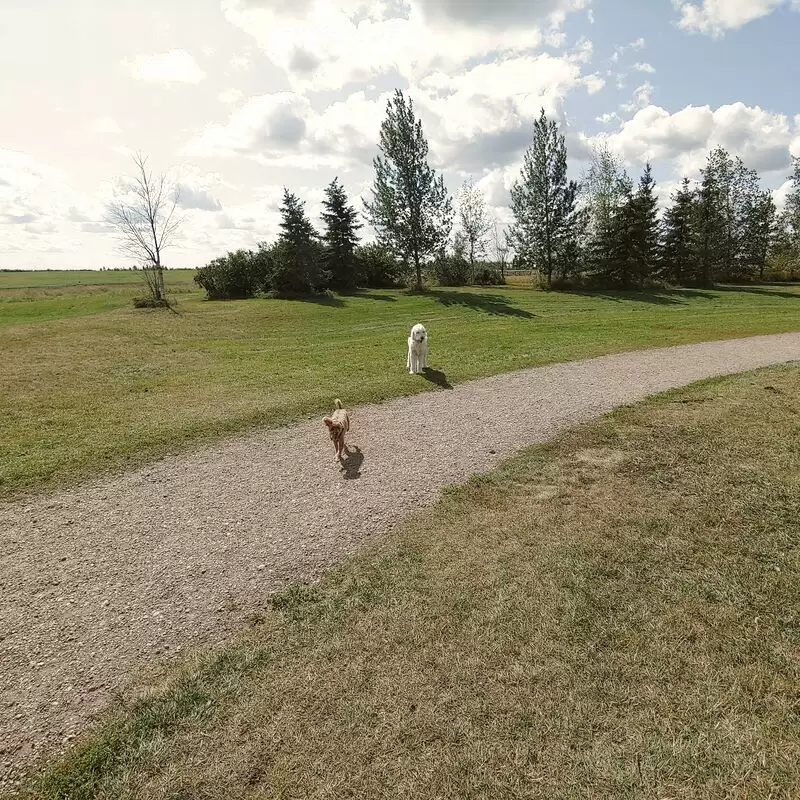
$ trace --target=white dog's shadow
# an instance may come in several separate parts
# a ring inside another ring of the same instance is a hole
[[[435,384],[441,388],[449,390],[453,390],[453,386],[449,382],[444,372],[427,367],[426,367],[421,374],[428,381]]]
[[[345,456],[340,463],[344,478],[348,480],[354,480],[360,478],[362,473],[361,470],[364,460],[364,455],[359,447],[346,445]]]

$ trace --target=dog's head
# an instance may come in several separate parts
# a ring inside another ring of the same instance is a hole
[[[425,327],[421,324],[415,324],[411,330],[411,338],[414,342],[421,343],[425,341],[427,337],[427,333]]]
[[[339,438],[344,434],[344,426],[339,422],[327,416],[323,421],[329,431],[330,437],[333,441]]]

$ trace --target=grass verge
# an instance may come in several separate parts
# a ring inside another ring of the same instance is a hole
[[[36,274],[25,287],[19,273],[0,273],[0,351],[4,355],[0,393],[0,499],[68,484],[104,472],[135,466],[202,441],[259,426],[275,426],[327,410],[336,396],[353,406],[520,368],[646,347],[797,330],[800,286],[614,293],[544,293],[521,286],[431,291],[421,295],[386,290],[308,301],[266,300],[205,303],[193,289],[190,271],[168,271],[167,281],[180,313],[133,309],[131,299],[142,292],[135,273],[96,273],[79,279],[99,282],[89,286],[65,273]],[[431,334],[431,372],[427,378],[405,374],[405,338],[412,323],[423,320]]]
[[[800,369],[794,366],[704,382],[619,411],[509,461],[499,469],[446,492],[438,505],[376,550],[351,560],[317,587],[296,586],[281,594],[242,640],[193,665],[140,700],[124,703],[61,759],[42,772],[26,797],[163,800],[314,797],[319,798],[791,798],[800,784],[800,444]]]

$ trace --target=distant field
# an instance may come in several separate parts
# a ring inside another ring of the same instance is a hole
[[[139,271],[87,271],[52,271],[0,272],[0,326],[24,322],[34,322],[102,312],[130,305],[132,298],[143,294],[143,278]],[[194,270],[167,270],[167,279],[171,292],[178,294],[197,292],[199,288],[193,283]]]
[[[0,351],[4,355],[0,393],[0,496],[8,497],[21,490],[37,490],[138,463],[213,437],[262,425],[273,426],[326,410],[337,395],[352,406],[483,376],[530,366],[639,348],[795,330],[800,327],[800,286],[760,287],[641,292],[547,293],[527,289],[524,280],[510,287],[434,290],[420,296],[389,290],[310,301],[253,300],[226,302],[204,302],[188,271],[168,271],[167,284],[179,313],[134,310],[130,299],[141,292],[135,272],[0,273]],[[430,329],[432,374],[427,378],[405,374],[405,338],[412,323],[422,320]]]

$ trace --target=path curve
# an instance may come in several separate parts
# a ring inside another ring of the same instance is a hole
[[[519,449],[549,439],[563,429],[645,396],[705,378],[800,359],[800,332],[632,352],[514,372],[377,405],[352,409],[351,443],[364,454],[359,478],[342,473],[333,460],[333,450],[319,418],[282,429],[262,431],[165,459],[147,467],[26,502],[0,505],[0,791],[41,751],[54,752],[80,730],[136,669],[192,646],[218,642],[238,626],[245,614],[263,606],[269,594],[294,580],[312,578],[419,507],[434,502],[441,487],[490,468]],[[465,436],[464,420],[479,437]]]

